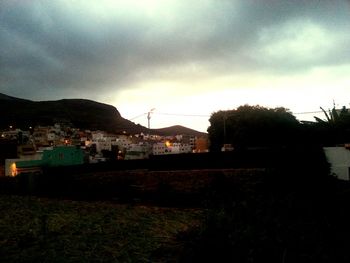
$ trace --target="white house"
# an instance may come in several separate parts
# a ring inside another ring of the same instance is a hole
[[[151,148],[149,144],[145,143],[140,143],[138,144],[131,144],[127,150],[126,149],[125,160],[146,159],[150,157],[149,156],[151,152]]]
[[[44,145],[49,145],[48,140],[49,127],[43,127],[37,126],[39,127],[35,127],[33,134],[33,137],[35,145],[39,146]]]
[[[111,151],[112,149],[112,145],[110,140],[106,140],[100,139],[92,142],[96,145],[96,150],[99,154],[100,153],[104,150]]]
[[[158,142],[153,144],[152,151],[153,155],[158,155],[171,154],[172,150],[169,144],[162,142]]]
[[[172,151],[172,153],[176,154],[185,153],[191,153],[193,148],[192,147],[190,144],[180,143],[174,143],[171,145]]]
[[[118,135],[118,136],[115,142],[114,141],[114,145],[117,145],[120,150],[125,150],[129,148],[132,143],[132,138],[131,140],[130,136],[124,135]]]
[[[92,140],[95,141],[100,140],[104,138],[106,136],[106,132],[102,131],[93,131],[91,132]]]
[[[180,143],[171,143],[168,141],[164,142],[160,142],[153,144],[153,150],[152,148],[153,155],[175,154],[185,153],[189,153],[192,152],[192,148],[190,144]]]

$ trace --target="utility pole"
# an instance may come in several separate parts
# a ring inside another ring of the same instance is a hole
[[[223,130],[224,134],[224,144],[226,144],[226,124],[227,114],[225,110],[223,118],[223,126],[224,132]]]
[[[152,108],[147,114],[148,124],[148,129],[150,129],[150,124],[151,114],[155,109],[156,108]]]

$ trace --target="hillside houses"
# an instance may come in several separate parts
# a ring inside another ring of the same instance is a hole
[[[193,152],[194,149],[192,145],[186,143],[176,142],[172,143],[168,141],[164,141],[166,142],[158,142],[154,144],[153,143],[153,147],[152,151],[153,155],[157,155],[174,154],[189,153]]]
[[[98,131],[82,130],[56,124],[53,126],[46,126],[30,127],[29,131],[24,131],[17,129],[10,129],[0,132],[1,140],[10,142],[16,145],[17,149],[16,157],[13,153],[7,155],[5,148],[1,162],[0,170],[4,173],[9,176],[17,175],[20,171],[28,171],[32,167],[47,166],[74,165],[82,163],[94,163],[112,160],[123,160],[146,159],[153,155],[177,154],[207,151],[208,147],[206,138],[185,135],[165,136],[142,134],[129,134],[125,132],[119,134],[115,134],[97,130]],[[65,154],[64,151],[76,151],[78,148],[79,161],[73,158],[76,154]],[[58,155],[65,158],[58,158],[56,155],[57,151],[62,152]],[[52,161],[55,155],[55,162]]]

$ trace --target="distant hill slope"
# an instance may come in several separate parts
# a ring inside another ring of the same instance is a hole
[[[30,126],[43,125],[52,125],[58,122],[63,123],[69,123],[74,127],[93,130],[102,130],[110,132],[121,132],[125,131],[132,134],[141,133],[149,133],[163,135],[172,135],[181,134],[198,135],[203,133],[180,126],[175,126],[162,129],[149,130],[145,127],[136,124],[122,117],[117,109],[113,106],[89,100],[81,99],[65,99],[54,101],[39,101],[39,102],[16,98],[0,93],[0,128],[6,128],[10,125],[21,128],[25,130]]]
[[[25,129],[30,126],[41,125],[52,125],[58,122],[69,123],[74,127],[95,130],[103,130],[111,132],[120,132],[125,130],[130,133],[144,132],[148,129],[123,118],[115,107],[105,104],[89,100],[79,99],[66,99],[55,101],[44,101],[36,102],[28,100],[19,99],[2,94],[0,94],[0,127],[5,128],[11,125]]]
[[[208,134],[201,132],[197,131],[189,128],[178,125],[169,127],[165,128],[157,129],[152,129],[151,131],[156,134],[166,136],[171,136],[181,134],[185,135],[198,136],[205,136]]]
[[[0,100],[8,100],[15,101],[13,100],[20,101],[30,101],[28,100],[23,99],[10,96],[0,93]]]

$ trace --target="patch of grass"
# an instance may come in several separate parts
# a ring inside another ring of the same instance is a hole
[[[2,195],[0,199],[0,257],[2,262],[158,262],[164,261],[168,253],[175,253],[172,251],[180,251],[182,246],[176,237],[180,233],[186,232],[202,223],[204,212],[199,209],[164,208],[148,206],[135,206],[116,204],[109,202],[88,202],[64,200],[59,200],[22,196],[10,196]]]

